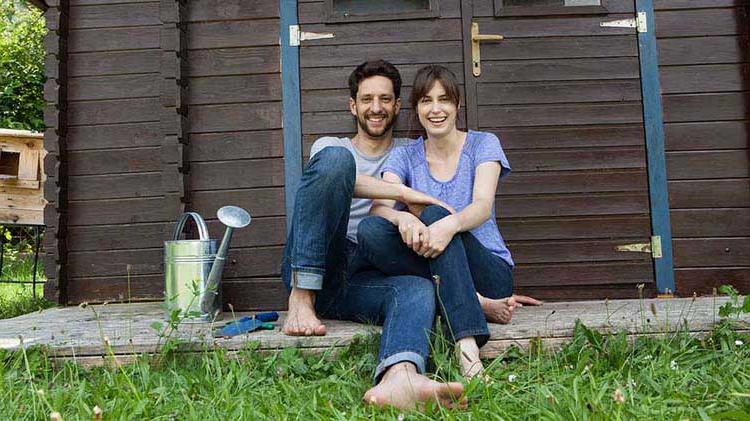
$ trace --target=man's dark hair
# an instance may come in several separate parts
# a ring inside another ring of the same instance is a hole
[[[351,74],[348,81],[351,98],[356,100],[358,91],[359,85],[364,79],[375,76],[382,76],[391,80],[396,100],[400,97],[400,93],[402,82],[399,71],[390,63],[382,59],[367,61],[359,65]]]

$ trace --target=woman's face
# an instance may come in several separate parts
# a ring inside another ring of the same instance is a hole
[[[418,118],[428,135],[440,137],[449,133],[455,129],[458,106],[451,101],[440,81],[436,81],[433,86],[426,95],[419,100],[417,107]]]

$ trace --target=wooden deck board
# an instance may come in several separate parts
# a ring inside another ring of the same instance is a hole
[[[587,326],[603,332],[616,332],[625,331],[632,336],[661,334],[683,329],[686,323],[691,333],[702,334],[707,333],[718,319],[718,308],[728,299],[724,297],[700,297],[702,298],[596,301],[549,303],[539,307],[525,307],[518,309],[510,325],[490,324],[491,340],[482,350],[483,357],[495,357],[514,344],[525,348],[533,338],[539,338],[548,346],[561,346],[571,338],[576,320],[580,319]],[[155,352],[160,337],[150,325],[157,321],[164,322],[160,303],[133,303],[129,304],[112,304],[83,307],[54,308],[0,321],[0,348],[12,350],[26,347],[44,345],[54,358],[74,359],[86,365],[104,363],[103,355],[114,354],[123,362],[130,361],[134,354]],[[379,331],[379,327],[327,319],[328,335],[321,337],[289,337],[282,334],[279,329],[286,314],[282,313],[276,329],[272,331],[261,331],[226,339],[211,337],[211,324],[182,324],[172,337],[184,339],[189,345],[185,348],[195,350],[223,348],[231,352],[239,350],[250,342],[257,341],[260,352],[290,347],[301,348],[309,352],[319,352],[347,345],[356,334],[367,334]],[[743,321],[750,323],[750,316],[744,316]],[[225,321],[233,316],[225,313]],[[107,351],[106,341],[112,351]]]

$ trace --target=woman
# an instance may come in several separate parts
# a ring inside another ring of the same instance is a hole
[[[463,374],[470,378],[483,371],[478,349],[489,340],[488,322],[509,323],[515,308],[524,304],[539,305],[539,301],[524,296],[512,296],[512,271],[513,261],[496,225],[494,207],[498,180],[511,170],[497,136],[490,133],[472,131],[462,132],[455,127],[460,103],[460,88],[453,73],[443,66],[431,65],[420,69],[416,75],[410,100],[413,111],[426,134],[415,142],[394,149],[383,169],[383,180],[403,184],[436,197],[455,209],[455,214],[439,206],[431,206],[421,211],[411,209],[419,218],[393,201],[375,200],[370,216],[361,222],[358,229],[358,238],[361,251],[375,267],[388,274],[414,274],[436,279],[439,305],[453,339],[460,349],[459,358]]]

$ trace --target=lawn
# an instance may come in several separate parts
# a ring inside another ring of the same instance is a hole
[[[5,419],[48,419],[51,412],[59,412],[63,419],[91,419],[94,406],[102,409],[105,419],[333,419],[402,418],[397,410],[379,410],[361,403],[361,396],[371,385],[371,374],[375,368],[377,337],[364,338],[335,355],[302,355],[292,348],[273,354],[257,354],[251,345],[234,358],[220,351],[188,355],[172,352],[157,359],[142,357],[134,364],[119,367],[84,369],[70,363],[53,368],[39,349],[0,355],[0,418]],[[629,344],[624,335],[603,336],[579,324],[572,342],[561,350],[545,350],[537,346],[527,352],[514,348],[500,358],[487,362],[490,382],[467,382],[468,410],[449,410],[429,406],[424,413],[406,413],[405,419],[635,419],[750,419],[750,336],[736,332],[728,323],[721,323],[709,337],[695,338],[684,332],[656,339],[648,337]],[[448,346],[436,338],[431,372],[438,379],[460,380]]]

